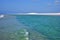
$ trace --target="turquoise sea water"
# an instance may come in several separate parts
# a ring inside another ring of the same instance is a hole
[[[4,17],[3,18],[0,18],[0,40],[25,40],[25,36],[22,35],[22,38],[21,38],[21,34],[20,34],[22,32],[21,29],[25,31],[26,30],[29,33],[28,36],[26,36],[27,37],[29,38],[29,40],[60,40],[60,16],[50,16],[48,15],[48,16],[43,16],[43,15],[4,15]],[[12,36],[16,38],[11,38]],[[24,39],[21,39],[24,38]],[[12,34],[14,34],[12,35]],[[16,34],[16,35],[15,35]],[[24,35],[25,35],[25,34]]]
[[[43,16],[42,14],[41,16],[34,15],[33,17],[32,15],[28,15],[28,16],[25,15],[24,17],[22,14],[21,16],[16,16],[16,18],[20,23],[24,24],[25,26],[28,26],[30,28],[29,30],[32,30],[33,32],[36,31],[36,32],[41,33],[36,35],[40,35],[41,34],[47,37],[48,40],[60,40],[60,16]],[[35,38],[35,40],[39,40]],[[33,30],[34,30],[34,31]]]

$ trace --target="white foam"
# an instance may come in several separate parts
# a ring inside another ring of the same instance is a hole
[[[28,35],[28,32],[26,32],[25,35]]]
[[[3,18],[4,16],[5,15],[0,15],[0,18]]]
[[[36,13],[27,13],[30,14],[38,14]]]
[[[59,13],[24,13],[26,14],[22,13],[16,13],[16,15],[60,15],[60,11]]]
[[[29,40],[28,36],[26,39],[27,40]]]

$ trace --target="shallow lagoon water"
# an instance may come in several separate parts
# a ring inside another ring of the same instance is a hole
[[[0,19],[0,33],[13,33],[11,32],[15,33],[13,32],[18,31],[21,29],[26,29],[29,33],[29,39],[32,40],[60,40],[60,18],[59,20],[60,16],[48,16],[38,15],[40,16],[34,15],[35,16],[31,15],[24,15],[26,16],[22,15],[13,15],[15,16],[10,15],[6,15],[4,18]],[[2,36],[2,38],[3,38],[3,37]],[[18,40],[19,40],[19,39],[18,38]]]
[[[16,16],[6,15],[5,14],[3,18],[0,18],[0,40],[26,40],[26,37],[28,37],[28,36],[24,36],[26,31],[24,30],[27,30],[23,27],[26,27],[21,23],[18,22],[16,18]]]
[[[29,15],[31,16],[27,15],[29,16],[17,16],[18,21],[29,27],[31,29],[37,32],[46,36],[47,36],[47,39],[52,40],[60,40],[60,16],[42,16],[44,15],[40,16],[34,15],[35,16]],[[38,33],[37,35],[39,35]],[[37,39],[36,38],[36,40],[37,40]]]

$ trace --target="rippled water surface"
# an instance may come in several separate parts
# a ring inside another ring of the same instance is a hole
[[[21,32],[21,31],[19,31],[20,30],[22,29],[22,30],[27,30],[27,32],[29,32],[29,35],[28,35],[29,40],[60,40],[60,16],[43,16],[43,15],[39,15],[38,17],[37,15],[5,15],[5,17],[0,19],[0,38],[1,40],[4,40],[3,38],[6,38],[6,37],[4,37],[4,35],[7,36],[7,34],[10,34],[11,33],[15,34],[17,32],[17,34],[19,34],[20,35],[19,32]],[[16,37],[19,38],[19,36]],[[21,39],[18,39],[18,40],[21,40]],[[14,39],[11,39],[14,40]],[[7,37],[7,38],[9,38]],[[19,32],[18,31],[19,31]],[[4,35],[3,34],[4,34]],[[8,40],[8,39],[7,39]],[[16,39],[17,40],[17,39]],[[23,40],[23,39],[22,40]]]
[[[42,35],[46,36],[49,40],[60,40],[60,16],[39,16],[33,15],[35,16],[17,16],[18,21],[29,27],[31,29],[41,34],[37,34],[38,35],[42,34]]]

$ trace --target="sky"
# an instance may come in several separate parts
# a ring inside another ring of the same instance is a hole
[[[60,0],[0,0],[0,13],[60,13]]]

